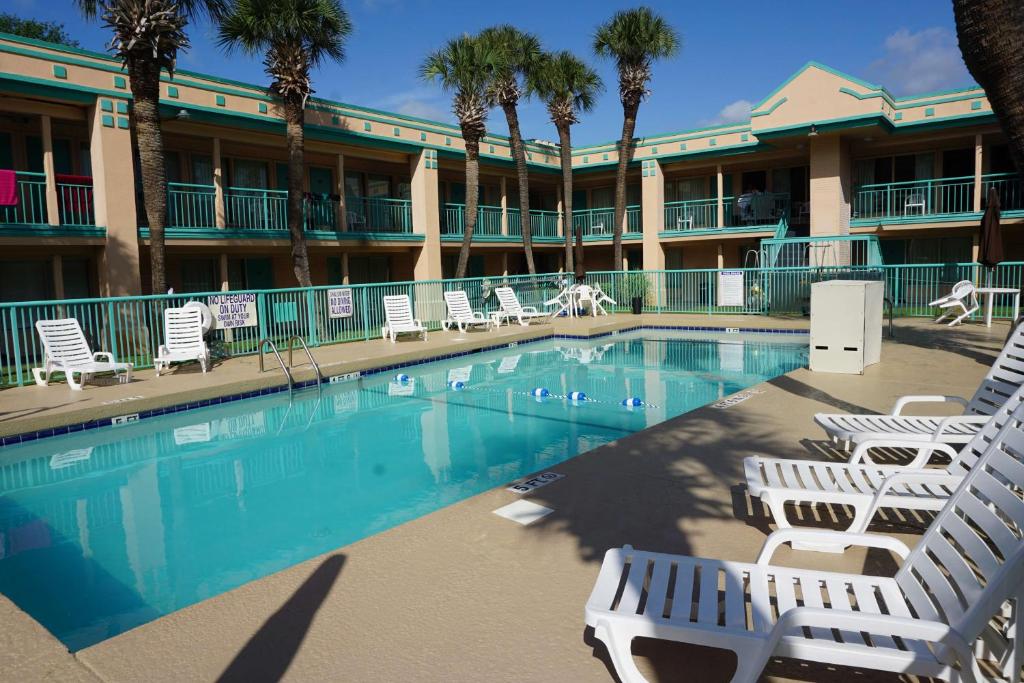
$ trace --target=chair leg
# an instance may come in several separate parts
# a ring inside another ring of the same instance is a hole
[[[85,382],[87,377],[86,373],[79,372],[79,382],[76,383],[74,379],[74,371],[70,370],[66,370],[65,373],[68,384],[72,390],[81,391]]]
[[[595,628],[595,637],[604,643],[608,651],[615,669],[623,683],[647,683],[647,679],[642,674],[636,666],[631,649],[632,635],[620,632],[616,633],[604,622],[599,622]]]

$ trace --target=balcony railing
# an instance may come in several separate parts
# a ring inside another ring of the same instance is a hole
[[[376,197],[354,197],[350,196],[346,198],[347,228],[349,232],[369,232],[412,233],[412,217],[411,200]]]
[[[251,188],[228,188],[224,194],[226,225],[230,228],[242,230],[254,230],[287,231],[287,191]]]
[[[474,235],[485,236],[502,236],[501,224],[502,208],[497,206],[479,205],[477,215],[477,221],[474,231]],[[441,235],[460,235],[464,233],[465,221],[465,204],[445,203],[441,228]]]
[[[790,220],[791,205],[789,193],[770,193],[766,192],[745,194],[734,197],[724,197],[723,201],[725,212],[726,227],[755,226],[774,226],[783,218]]]
[[[559,236],[558,228],[559,212],[543,210],[530,209],[531,221],[531,236],[536,237],[548,237],[553,238]],[[509,236],[521,237],[522,231],[520,210],[516,207],[507,209]]]
[[[209,185],[178,183],[168,183],[167,227],[190,229],[216,227],[216,195],[214,185]],[[146,215],[142,206],[142,215]]]
[[[858,220],[884,219],[889,218],[912,220],[916,217],[945,216],[974,213],[975,179],[973,175],[952,178],[928,179],[902,182],[861,185],[856,191],[853,204],[853,219]],[[989,187],[994,187],[1000,195],[1000,204],[1003,211],[1024,209],[1024,186],[1018,174],[987,174],[982,176],[982,207],[984,207]]]
[[[717,214],[718,202],[717,198],[669,202],[665,203],[665,231],[683,231],[713,229],[718,228]]]
[[[0,206],[0,223],[12,225],[47,225],[46,179],[44,173],[23,172],[19,171],[16,175],[16,192],[17,204],[13,206]]]
[[[93,193],[92,178],[88,176],[75,176],[56,174],[56,188],[58,201],[59,221],[61,226],[82,227],[95,225],[94,197]]]
[[[584,236],[603,237],[611,238],[614,232],[615,216],[615,211],[612,206],[607,208],[573,210],[573,220],[574,230],[582,230]],[[626,221],[624,233],[631,233],[638,234],[642,232],[640,205],[626,206]]]

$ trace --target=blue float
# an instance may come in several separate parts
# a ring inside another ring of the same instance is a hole
[[[631,397],[624,399],[621,403],[621,405],[629,407],[637,407],[643,405],[643,401],[638,397]]]
[[[458,380],[448,381],[448,387],[453,390],[458,391],[463,390],[466,386],[464,382]]]
[[[397,374],[394,379],[395,382],[401,383],[405,383],[409,382],[411,378],[405,374]]]
[[[532,390],[531,395],[535,397],[540,398],[548,397],[550,394],[549,390],[546,388],[539,387]]]
[[[573,401],[586,401],[588,396],[583,392],[577,391],[573,391],[568,393],[567,398]]]

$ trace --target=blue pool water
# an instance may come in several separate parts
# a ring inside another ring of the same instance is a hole
[[[806,364],[806,337],[787,335],[715,338],[652,330],[590,340],[550,340],[407,368],[411,381],[400,385],[389,373],[333,385],[297,392],[293,404],[285,393],[157,417],[126,425],[69,434],[0,449],[0,590],[75,651],[183,607],[564,460]],[[581,390],[592,400],[575,404],[558,397]],[[648,405],[628,410],[620,401],[637,395]],[[541,401],[528,394],[538,386],[555,395]],[[463,382],[462,391],[450,389],[451,382]]]

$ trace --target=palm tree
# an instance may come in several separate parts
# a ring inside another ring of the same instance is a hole
[[[144,202],[150,232],[151,290],[158,294],[166,291],[164,231],[167,213],[167,188],[159,105],[160,74],[164,68],[173,79],[177,53],[188,49],[189,42],[184,30],[189,20],[202,14],[218,20],[226,10],[226,0],[75,0],[81,11],[89,20],[100,14],[104,25],[114,33],[108,49],[120,58],[127,72],[133,99],[131,114],[139,156]]]
[[[597,72],[570,52],[563,51],[544,55],[528,81],[530,91],[536,93],[545,104],[558,132],[563,183],[563,222],[565,238],[565,263],[567,272],[575,272],[578,277],[584,274],[582,228],[573,231],[572,197],[573,191],[571,136],[570,126],[578,122],[579,114],[593,110],[596,96],[603,88],[603,84]],[[576,243],[575,263],[572,246],[574,231]]]
[[[1024,5],[1018,0],[952,0],[960,49],[965,63],[972,76],[984,90],[1009,142],[1009,146],[1017,171],[1024,175],[1024,53],[1020,49],[1020,38],[1024,33]]]
[[[619,78],[619,93],[624,115],[616,177],[615,204],[615,221],[613,237],[614,268],[622,268],[622,236],[624,229],[626,206],[626,180],[627,168],[632,156],[634,131],[640,102],[649,93],[647,86],[652,76],[651,67],[654,60],[673,56],[678,52],[680,40],[674,29],[662,18],[646,7],[619,11],[606,23],[597,28],[592,46],[598,56],[615,59]]]
[[[455,275],[456,279],[465,277],[473,234],[477,220],[479,185],[479,145],[486,132],[487,102],[487,89],[494,60],[492,47],[478,38],[465,35],[447,41],[444,47],[428,56],[421,66],[420,73],[425,80],[438,82],[444,91],[453,93],[453,111],[459,122],[465,146],[465,176],[466,194],[464,220],[464,234]]]
[[[231,12],[221,23],[219,44],[229,52],[237,47],[249,54],[264,54],[264,67],[272,80],[270,90],[282,100],[284,108],[288,154],[288,185],[287,214],[294,271],[299,285],[305,287],[312,286],[304,227],[304,111],[306,102],[313,91],[310,72],[328,58],[338,62],[344,60],[344,44],[353,26],[338,0],[236,0]]]
[[[493,57],[491,68],[491,78],[486,92],[489,105],[501,107],[505,114],[509,130],[510,146],[517,170],[520,214],[522,237],[528,273],[532,274],[536,272],[533,255],[529,199],[528,174],[525,151],[518,120],[517,105],[523,93],[520,80],[528,78],[530,72],[541,55],[540,41],[531,34],[525,33],[510,25],[500,25],[485,29],[480,33],[479,38],[487,43]]]

